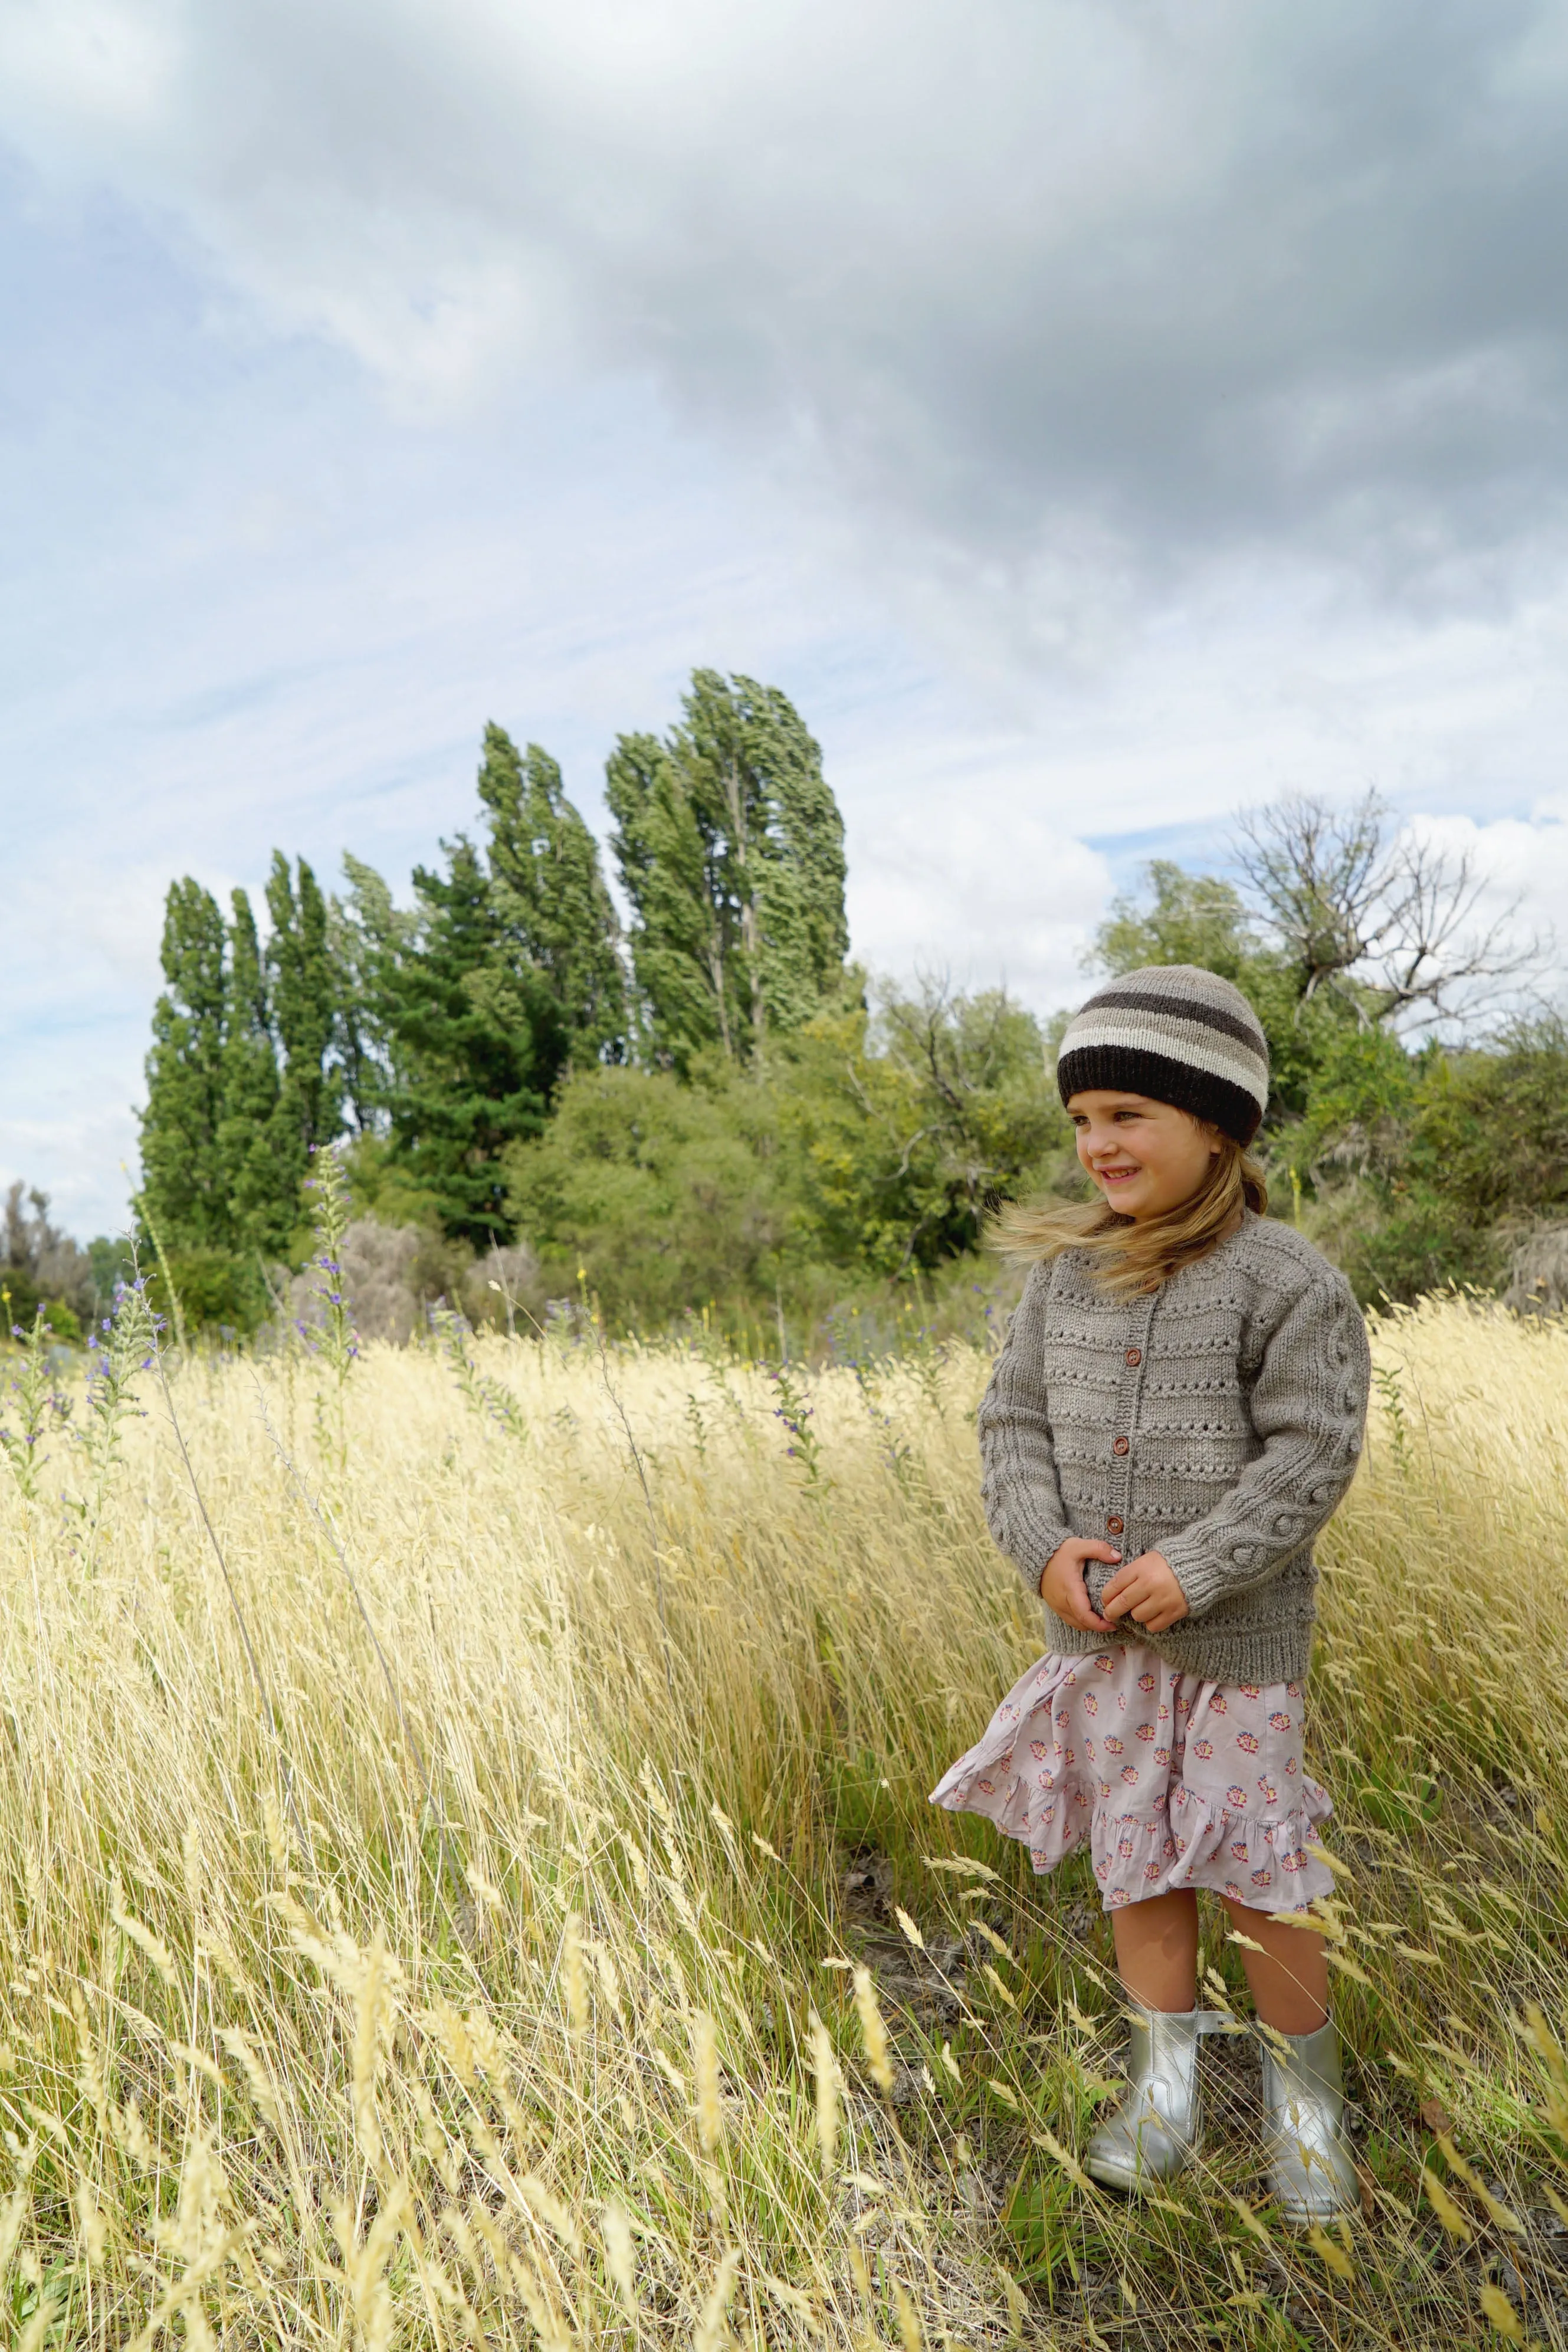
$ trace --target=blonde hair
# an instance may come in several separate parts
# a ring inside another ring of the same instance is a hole
[[[1219,1148],[1196,1192],[1162,1216],[1138,1221],[1113,1212],[1102,1200],[1078,1203],[1049,1200],[1031,1205],[1003,1202],[986,1235],[989,1245],[1019,1261],[1035,1262],[1053,1259],[1069,1247],[1085,1250],[1097,1281],[1113,1295],[1125,1296],[1155,1289],[1183,1266],[1203,1257],[1238,1223],[1244,1207],[1260,1215],[1267,1211],[1268,1192],[1262,1171],[1233,1138],[1216,1133]]]

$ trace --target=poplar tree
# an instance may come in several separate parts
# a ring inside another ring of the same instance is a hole
[[[232,1228],[219,1136],[224,1113],[225,936],[221,911],[211,894],[188,876],[169,886],[160,956],[165,984],[153,1007],[152,1045],[146,1060],[147,1102],[142,1113],[142,1202],[165,1246],[228,1246]]]
[[[715,1047],[738,1065],[761,1059],[769,1036],[795,1030],[841,988],[847,942],[842,821],[816,743],[785,695],[749,678],[699,669],[683,701],[683,719],[663,741],[645,734],[622,736],[606,767],[606,795],[616,826],[613,845],[621,883],[636,916],[630,946],[650,1058],[684,1075],[701,1050]]]
[[[269,1128],[277,1160],[279,1196],[290,1203],[290,1223],[297,1222],[300,1191],[311,1151],[334,1139],[340,1129],[340,1081],[328,1058],[334,1033],[335,991],[328,948],[326,902],[310,867],[302,858],[296,861],[297,887],[285,856],[275,850],[266,892],[272,926],[266,954],[272,1029],[282,1055],[278,1099]]]
[[[620,737],[606,766],[606,799],[618,827],[611,841],[622,887],[635,915],[629,942],[646,1059],[686,1076],[694,1055],[716,1045],[735,1058],[733,987],[728,959],[735,947],[733,924],[722,901],[710,848],[680,770],[658,738],[641,733]]]
[[[416,868],[417,918],[385,971],[385,1009],[395,1066],[386,1106],[395,1154],[431,1196],[446,1230],[481,1247],[511,1238],[500,1156],[510,1144],[542,1132],[552,1089],[567,1061],[569,1040],[562,1008],[545,976],[518,953],[499,916],[485,863],[472,844],[461,836],[448,846],[446,874]]]
[[[618,927],[593,834],[564,792],[558,763],[532,742],[521,755],[506,731],[493,723],[487,724],[477,789],[489,817],[488,857],[496,918],[518,961],[530,962],[543,976],[558,1003],[574,1065],[626,1059],[626,982],[617,951]]]
[[[389,887],[377,870],[345,851],[342,862],[349,887],[342,898],[333,898],[328,907],[328,947],[333,987],[333,1051],[350,1120],[362,1135],[378,1129],[395,1080],[395,1040],[391,1025],[393,985],[399,958],[413,933],[415,918],[395,907]]]
[[[237,888],[232,892],[221,1067],[221,1112],[217,1134],[221,1181],[230,1225],[226,1239],[236,1247],[273,1256],[285,1249],[295,1217],[295,1199],[281,1178],[272,1133],[279,1096],[278,1064],[271,1030],[265,974],[253,911],[246,890]]]

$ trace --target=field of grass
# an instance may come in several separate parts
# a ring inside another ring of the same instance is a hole
[[[1328,1539],[1312,1755],[1337,1799],[1338,1902],[1322,1907],[1361,2119],[1364,2209],[1345,2227],[1300,2240],[1276,2224],[1257,2171],[1255,2045],[1242,2038],[1205,2045],[1214,2131],[1205,2167],[1160,2203],[1130,2207],[1086,2185],[1074,2157],[1113,2075],[1121,2031],[1108,1936],[1083,1860],[1044,1882],[984,1826],[932,1811],[925,1796],[1041,1643],[1034,1613],[980,1519],[973,1425],[984,1352],[917,1346],[899,1361],[774,1378],[697,1349],[602,1349],[590,1332],[371,1351],[339,1379],[321,1359],[185,1360],[139,1375],[137,1419],[49,1416],[19,1482],[0,1464],[0,2325],[16,2345],[810,2346],[1568,2345],[1568,1330],[1447,1300],[1379,1323],[1379,1402],[1364,1471]],[[1241,2005],[1241,1972],[1217,1909],[1206,1922],[1208,1999]]]

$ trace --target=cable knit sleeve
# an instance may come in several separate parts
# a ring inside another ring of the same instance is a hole
[[[1044,1566],[1070,1530],[1058,1481],[1047,1394],[1045,1335],[1050,1286],[1050,1268],[1042,1265],[1033,1269],[1011,1320],[1007,1339],[994,1367],[977,1416],[982,1464],[982,1495],[988,1525],[996,1545],[1015,1561],[1031,1591],[1037,1594]]]
[[[1264,1448],[1215,1507],[1161,1546],[1196,1618],[1233,1594],[1261,1585],[1309,1543],[1332,1513],[1352,1479],[1361,1450],[1370,1385],[1370,1356],[1364,1320],[1343,1277],[1325,1266],[1289,1304],[1268,1339],[1250,1401],[1253,1427]]]

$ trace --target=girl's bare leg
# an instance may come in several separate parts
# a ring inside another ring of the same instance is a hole
[[[1111,1914],[1119,1974],[1129,1993],[1149,2009],[1177,2013],[1192,2010],[1196,2000],[1197,1899],[1192,1892],[1177,1891],[1128,1905]]]
[[[1263,1949],[1242,1948],[1247,1981],[1259,2021],[1281,2032],[1294,2036],[1314,2033],[1328,2016],[1328,1968],[1324,1937],[1309,1930],[1288,1926],[1270,1915],[1227,1900],[1225,1905],[1234,1927]],[[1116,1914],[1118,1925],[1131,1913]]]
[[[1236,1929],[1262,1949],[1242,1948],[1247,1978],[1259,2020],[1291,2036],[1315,2032],[1324,2022],[1329,2010],[1326,1947],[1321,1936],[1285,1924],[1267,1913],[1228,1901],[1225,1906]],[[1111,1914],[1119,1973],[1128,1991],[1149,2009],[1179,2013],[1193,2008],[1196,1998],[1197,1905],[1195,1895],[1182,1890],[1130,1905]]]

